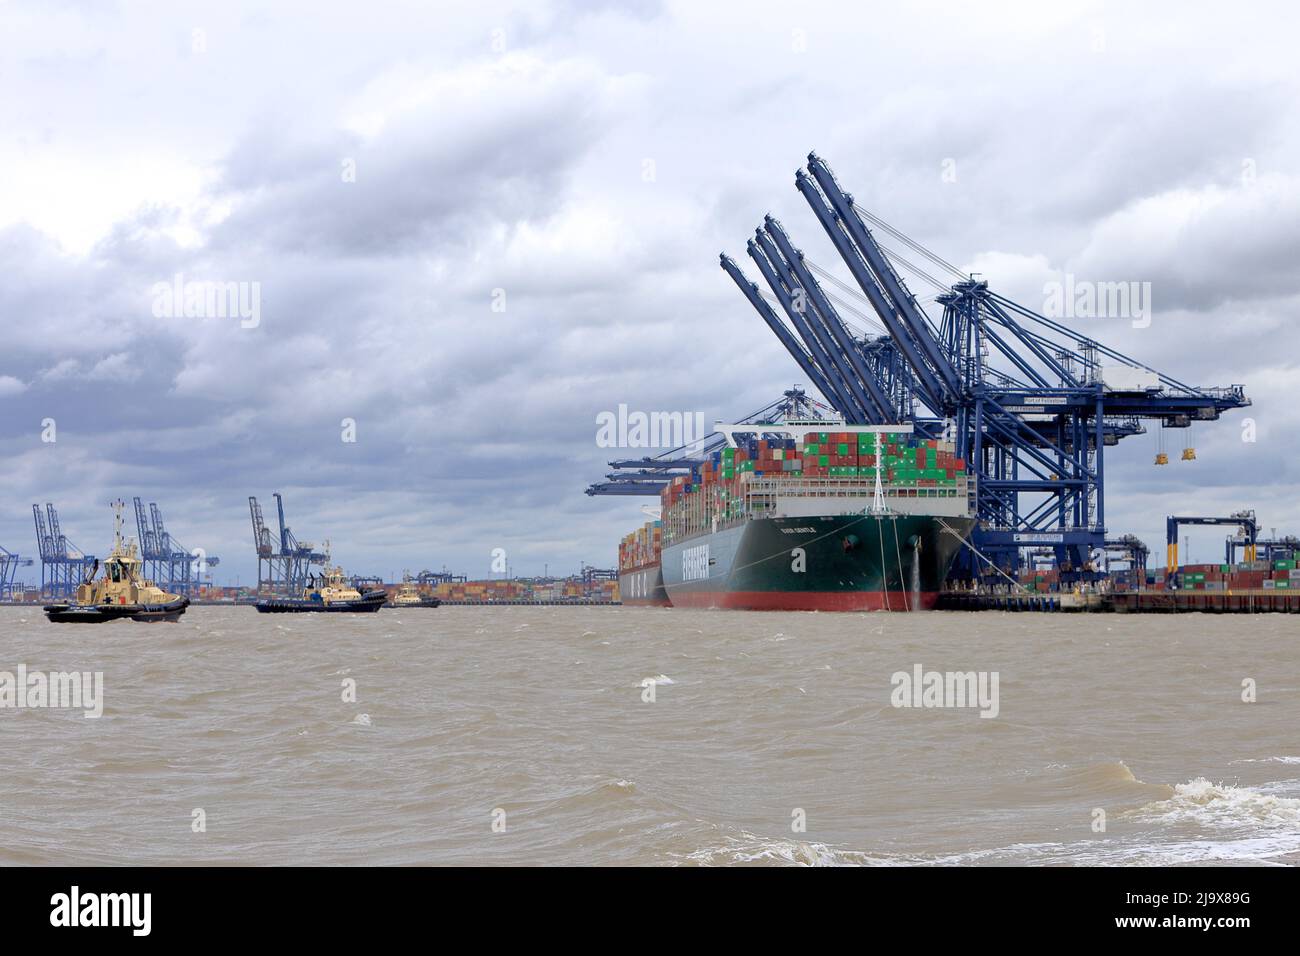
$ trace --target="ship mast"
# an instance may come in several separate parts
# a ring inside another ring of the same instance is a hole
[[[875,473],[874,494],[871,511],[878,514],[885,510],[885,503],[881,475],[883,458],[881,452],[881,431],[875,431]]]

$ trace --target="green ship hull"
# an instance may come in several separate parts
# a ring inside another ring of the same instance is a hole
[[[976,522],[966,516],[841,514],[832,516],[755,518],[724,529],[687,538],[663,548],[662,571],[667,598],[675,607],[851,611],[932,609],[956,555]]]

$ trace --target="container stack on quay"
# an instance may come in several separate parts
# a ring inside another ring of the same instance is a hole
[[[1230,590],[1293,589],[1300,590],[1300,571],[1293,560],[1243,562],[1236,564],[1187,564],[1178,568],[1169,585],[1163,569],[1148,571],[1142,587],[1149,590],[1224,591]],[[1046,592],[1060,590],[1060,573],[1054,569],[1029,571],[1021,574],[1020,582],[1035,591]],[[1112,575],[1111,586],[1113,590],[1129,590],[1135,586],[1132,572],[1122,571]]]
[[[1179,590],[1203,591],[1300,589],[1300,574],[1294,560],[1278,560],[1273,562],[1265,561],[1242,562],[1235,565],[1221,564],[1191,564],[1180,567],[1174,576],[1174,587]],[[1147,586],[1158,589],[1166,586],[1162,578]]]
[[[432,593],[446,604],[523,603],[618,603],[619,594],[617,581],[594,581],[589,592],[581,578],[567,578],[558,580],[496,579],[439,584]]]
[[[1040,593],[1046,593],[1060,589],[1060,572],[1056,569],[1045,569],[1026,572],[1020,576],[1020,583]]]
[[[1256,613],[1269,612],[1300,613],[1300,574],[1293,559],[1268,561],[1260,560],[1229,564],[1190,564],[1177,568],[1171,580],[1166,583],[1164,569],[1148,574],[1148,585],[1141,591],[1113,592],[1109,596],[1114,610],[1163,611],[1204,611],[1214,613]]]
[[[1300,573],[1295,560],[1257,561],[1232,564],[1187,564],[1178,568],[1169,582],[1163,568],[1148,572],[1140,588],[1150,591],[1217,591],[1294,590],[1300,593]],[[1038,570],[1021,574],[1020,582],[1029,589],[1041,593],[1060,591],[1060,575],[1056,570]],[[1109,589],[1120,593],[1136,588],[1133,572],[1123,571],[1112,576]]]

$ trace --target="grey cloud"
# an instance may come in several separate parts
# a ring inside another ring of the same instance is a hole
[[[716,264],[722,248],[743,262],[745,239],[771,210],[816,261],[834,266],[836,255],[791,182],[809,148],[821,152],[862,203],[954,262],[1014,266],[989,281],[1033,306],[1041,302],[1042,269],[1153,281],[1158,315],[1147,331],[1098,320],[1080,329],[1192,382],[1248,384],[1261,441],[1244,446],[1236,419],[1197,428],[1198,462],[1153,468],[1154,436],[1133,439],[1108,455],[1110,528],[1135,531],[1158,549],[1170,500],[1206,510],[1255,505],[1266,524],[1300,529],[1291,489],[1300,292],[1289,270],[1297,199],[1295,81],[1271,66],[1291,57],[1281,34],[1230,43],[1240,27],[1176,8],[1105,12],[1112,52],[1101,62],[1080,52],[1094,13],[1023,12],[1024,36],[999,36],[988,19],[954,8],[936,21],[903,10],[809,9],[806,53],[792,53],[790,8],[572,4],[538,7],[487,6],[468,13],[321,14],[305,25],[241,9],[211,24],[207,57],[186,55],[189,20],[82,24],[103,34],[103,54],[61,53],[57,36],[4,63],[39,111],[0,111],[27,153],[3,154],[9,170],[39,184],[40,165],[93,181],[102,153],[129,150],[203,171],[196,196],[147,189],[84,256],[60,246],[57,221],[0,224],[6,347],[0,355],[0,451],[8,465],[10,505],[0,511],[0,545],[31,552],[30,501],[55,500],[76,543],[100,551],[111,529],[105,502],[118,495],[158,500],[179,539],[223,556],[219,579],[252,576],[247,496],[286,492],[294,532],[316,542],[328,537],[347,567],[374,574],[440,565],[484,575],[491,547],[506,547],[518,572],[612,563],[618,535],[641,520],[637,499],[588,499],[580,493],[619,454],[595,446],[595,414],[616,407],[703,411],[709,421],[748,413],[802,376]],[[176,275],[262,283],[263,323],[248,331],[224,320],[158,320],[149,313],[149,288]],[[1229,198],[1189,223],[1142,213],[1165,196],[1216,194]],[[169,84],[140,71],[138,35],[167,38]],[[1259,158],[1254,193],[1238,186],[1242,157]],[[58,419],[58,445],[39,443],[40,421]],[[506,30],[508,63],[488,46],[496,27]],[[357,444],[339,441],[342,417],[357,419]],[[940,181],[940,162],[957,159],[957,182]],[[356,159],[357,182],[342,182],[342,160]],[[72,164],[60,144],[92,143]],[[506,289],[507,311],[491,311],[493,289]],[[656,181],[641,180],[642,159],[656,160]]]

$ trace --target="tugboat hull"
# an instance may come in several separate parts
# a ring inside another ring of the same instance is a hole
[[[134,621],[148,623],[157,622],[176,622],[184,613],[190,602],[188,598],[183,598],[165,605],[155,605],[143,606],[141,611],[130,618]]]
[[[49,620],[55,623],[102,623],[125,619],[141,622],[177,621],[191,602],[187,598],[181,598],[163,605],[121,604],[81,605],[73,604],[58,604],[45,606],[44,610]]]
[[[368,613],[377,612],[384,604],[388,596],[382,589],[365,593],[358,600],[328,602],[303,599],[281,598],[264,599],[255,604],[256,611],[263,613]]]
[[[441,600],[435,597],[426,597],[416,602],[408,602],[400,603],[390,602],[384,606],[400,609],[405,608],[435,608],[440,606]]]

